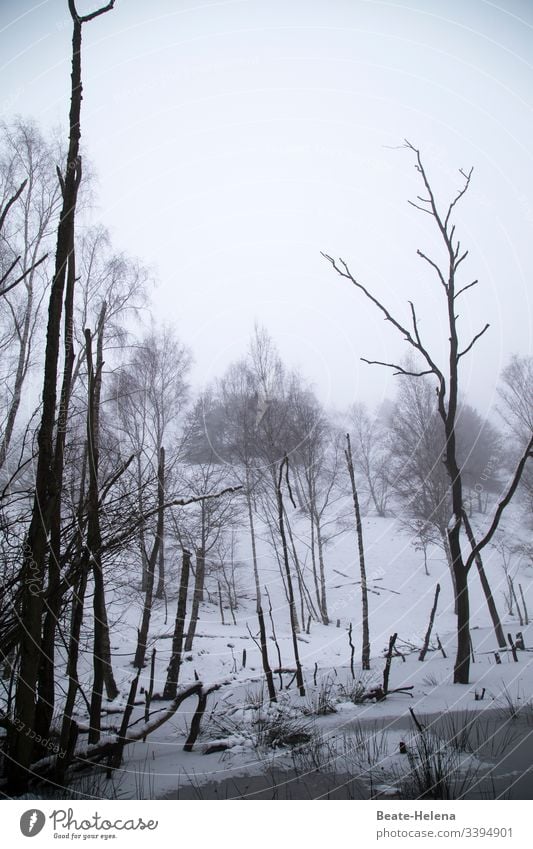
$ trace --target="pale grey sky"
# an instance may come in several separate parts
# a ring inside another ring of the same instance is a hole
[[[111,229],[115,244],[156,268],[160,283],[154,294],[155,316],[175,325],[182,339],[194,349],[196,382],[206,382],[244,351],[256,318],[268,327],[284,357],[313,380],[323,400],[339,407],[361,398],[374,403],[393,391],[391,374],[360,363],[358,358],[395,359],[406,350],[394,332],[348,283],[337,277],[320,255],[320,250],[342,256],[364,283],[406,319],[409,299],[417,300],[424,336],[442,352],[442,292],[416,254],[416,247],[435,253],[438,248],[431,221],[406,203],[421,191],[410,154],[394,149],[405,136],[419,146],[443,199],[458,187],[457,168],[475,166],[472,188],[457,216],[457,225],[471,258],[464,264],[465,282],[478,277],[481,284],[460,304],[465,340],[489,321],[492,327],[463,368],[463,391],[483,410],[492,402],[498,373],[511,352],[531,352],[533,331],[531,300],[533,225],[532,110],[533,104],[533,3],[516,0],[410,0],[406,3],[375,0],[230,0],[224,1],[116,0],[115,11],[84,28],[83,144],[99,175],[97,218]],[[70,25],[66,0],[2,0],[0,7],[2,50],[1,116],[32,115],[45,127],[67,122]],[[96,6],[83,0],[78,7],[83,12]]]

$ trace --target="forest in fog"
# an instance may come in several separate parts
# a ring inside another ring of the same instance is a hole
[[[326,402],[306,372],[304,355],[296,366],[281,355],[275,333],[258,313],[239,355],[203,384],[194,379],[195,350],[182,338],[170,306],[164,321],[153,307],[154,271],[142,257],[119,250],[97,205],[98,188],[90,150],[83,147],[83,35],[120,13],[120,2],[80,14],[75,0],[67,0],[72,38],[70,109],[63,128],[53,131],[26,114],[5,115],[0,126],[0,699],[1,793],[6,797],[98,796],[163,797],[179,785],[176,776],[193,775],[198,799],[212,770],[242,772],[251,757],[271,769],[332,776],[332,760],[356,782],[360,799],[389,794],[402,798],[463,798],[482,778],[442,731],[430,736],[418,717],[456,707],[508,706],[506,722],[531,709],[528,629],[533,603],[533,356],[516,352],[486,379],[497,400],[490,415],[477,409],[463,381],[463,364],[482,357],[495,329],[476,307],[474,330],[460,320],[464,303],[481,287],[460,222],[477,174],[454,166],[445,189],[434,187],[431,155],[405,139],[397,166],[414,173],[409,215],[432,229],[429,248],[421,238],[417,259],[433,299],[433,319],[444,334],[444,349],[436,343],[406,282],[397,306],[382,299],[351,262],[316,248],[316,262],[354,294],[354,358],[343,363],[347,376],[360,368],[393,373],[392,391],[377,405],[363,396],[344,408]],[[377,338],[371,351],[357,342],[358,307],[368,304],[404,352],[392,363]],[[379,721],[383,706],[413,723],[408,742],[366,729],[363,718]],[[151,775],[148,759],[166,758],[165,779]],[[528,697],[516,690],[516,669]],[[318,793],[312,777],[306,793]],[[333,285],[323,299],[337,297]],[[178,297],[188,299],[185,281]]]

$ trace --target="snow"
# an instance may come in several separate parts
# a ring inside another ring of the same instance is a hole
[[[299,698],[294,684],[281,692],[279,705],[258,704],[264,677],[259,652],[249,633],[258,634],[250,553],[246,531],[240,531],[239,555],[243,563],[239,579],[245,598],[236,612],[237,624],[221,624],[218,603],[203,602],[192,653],[187,654],[180,670],[180,687],[195,681],[195,671],[206,686],[221,681],[223,686],[210,696],[201,734],[192,753],[182,751],[197,700],[194,696],[183,703],[176,714],[145,741],[126,746],[123,765],[116,776],[120,797],[167,796],[185,785],[199,788],[207,782],[264,774],[266,763],[284,768],[295,761],[288,746],[264,745],[259,726],[280,717],[300,728],[309,728],[332,746],[345,745],[356,727],[379,730],[388,738],[380,760],[389,768],[405,762],[405,756],[398,755],[399,742],[414,732],[409,707],[422,722],[429,716],[461,711],[476,712],[505,708],[509,700],[520,706],[530,705],[533,695],[533,650],[518,651],[519,663],[513,663],[510,651],[501,651],[501,664],[496,664],[494,652],[498,649],[475,566],[470,574],[472,641],[475,659],[469,685],[453,685],[456,622],[449,568],[440,549],[429,551],[429,575],[425,575],[421,555],[394,519],[367,516],[363,522],[369,591],[371,654],[371,671],[362,673],[357,665],[361,644],[361,606],[356,537],[350,531],[338,536],[326,550],[330,626],[312,622],[309,634],[301,632],[299,644],[307,694]],[[110,609],[117,622],[112,631],[114,673],[122,694],[111,706],[124,705],[134,671],[131,665],[142,607],[141,593],[116,590]],[[266,541],[257,540],[261,585],[268,585],[283,667],[294,668],[288,609],[278,566]],[[352,622],[357,674],[369,689],[382,681],[385,651],[391,634],[398,632],[397,649],[404,655],[393,657],[389,687],[413,686],[412,695],[391,694],[383,701],[354,704],[344,695],[351,682],[348,628]],[[156,603],[149,637],[157,651],[154,693],[162,692],[170,653],[177,594],[169,586],[167,620],[164,603]],[[503,594],[508,587],[496,547],[488,547],[483,560],[507,636],[522,630],[526,647],[533,646],[533,626],[520,627],[517,618],[505,612]],[[528,605],[533,612],[533,568],[523,559],[513,564]],[[417,658],[425,634],[438,581],[441,589],[429,652],[424,663]],[[320,688],[329,685],[336,712],[321,716],[315,714]],[[91,678],[89,649],[82,653],[81,677],[87,693]],[[305,539],[305,518],[295,513],[291,516],[296,538]],[[138,701],[149,682],[149,662],[139,681]],[[269,654],[273,669],[279,664],[274,644],[269,638]],[[394,785],[385,781],[377,785],[383,795],[395,793]],[[138,704],[131,719],[144,722],[144,705]],[[435,648],[435,634],[440,636],[447,658]],[[165,708],[167,702],[153,701],[151,712]],[[80,701],[80,728],[87,715]],[[207,749],[219,746],[225,750],[205,755]],[[242,649],[247,651],[246,667],[242,668]],[[265,610],[267,633],[271,634],[271,623]],[[284,689],[292,676],[283,674]],[[403,722],[405,730],[397,731],[396,723]],[[474,698],[485,688],[484,700]],[[80,739],[80,749],[86,748],[86,738]],[[338,769],[342,758],[335,749]],[[515,521],[511,510],[506,521]],[[273,677],[279,690],[279,675]]]

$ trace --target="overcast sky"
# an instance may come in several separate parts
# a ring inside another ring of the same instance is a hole
[[[323,400],[339,408],[360,398],[375,403],[393,392],[393,377],[386,371],[360,363],[358,358],[397,359],[406,350],[393,330],[348,282],[336,276],[319,251],[342,256],[361,280],[406,320],[409,298],[418,304],[423,336],[443,354],[443,292],[416,253],[417,246],[437,257],[441,251],[432,221],[406,203],[422,192],[410,153],[397,148],[405,137],[420,147],[440,197],[446,201],[461,184],[457,169],[474,167],[472,188],[455,218],[463,246],[471,250],[463,281],[481,280],[459,306],[465,342],[489,320],[491,327],[463,368],[463,392],[484,411],[493,400],[498,374],[512,352],[530,353],[532,337],[531,289],[533,229],[532,107],[533,103],[533,3],[522,0],[410,0],[406,3],[375,0],[188,0],[116,0],[115,11],[84,27],[82,142],[98,173],[97,219],[110,228],[116,245],[155,267],[160,282],[153,295],[156,318],[173,324],[195,355],[195,381],[205,383],[244,351],[255,319],[266,324],[286,360],[312,378]],[[45,128],[66,123],[69,89],[70,20],[66,0],[1,0],[2,116],[34,116]],[[84,0],[77,5],[81,13],[96,7]]]

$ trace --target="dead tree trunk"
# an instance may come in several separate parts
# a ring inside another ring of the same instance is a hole
[[[24,544],[21,577],[21,616],[24,624],[20,648],[20,666],[15,705],[19,726],[11,731],[8,745],[7,774],[10,793],[21,793],[27,786],[34,745],[32,735],[35,730],[36,707],[35,694],[41,659],[41,626],[43,606],[43,590],[50,526],[59,483],[53,473],[53,439],[56,411],[56,393],[63,296],[69,256],[73,243],[74,217],[81,174],[79,152],[81,103],[82,97],[81,58],[82,24],[113,8],[114,0],[95,12],[84,16],[77,15],[75,0],[67,0],[73,23],[71,91],[69,122],[69,145],[66,168],[62,183],[63,201],[57,236],[55,267],[50,293],[45,353],[41,419],[37,440],[38,447],[32,515],[27,537]]]
[[[71,230],[71,242],[68,263],[65,299],[64,340],[64,367],[55,444],[53,473],[56,483],[56,494],[52,511],[50,530],[50,551],[48,559],[48,589],[43,630],[41,662],[39,673],[37,713],[36,727],[38,735],[45,739],[49,731],[55,706],[55,642],[57,625],[62,599],[60,588],[61,526],[61,512],[64,464],[64,454],[69,410],[74,359],[73,337],[74,333],[73,320],[75,279],[74,219]]]
[[[457,587],[455,574],[447,533],[445,528],[439,528],[439,533],[442,543],[442,545],[451,577],[454,597],[454,613],[457,617],[458,612],[457,605]]]
[[[88,453],[87,441],[84,447],[78,500],[75,557],[81,564],[79,579],[75,585],[72,600],[71,620],[66,672],[68,683],[61,729],[59,747],[59,753],[56,763],[56,780],[61,784],[70,761],[65,753],[69,753],[69,747],[75,733],[73,715],[77,693],[80,688],[78,673],[78,666],[80,635],[82,626],[89,565],[87,550],[83,551],[83,531],[81,525],[82,518],[85,506],[85,493]]]
[[[190,560],[191,556],[189,551],[183,550],[181,573],[176,616],[172,647],[172,651],[167,673],[167,678],[163,694],[163,698],[168,699],[176,699],[177,687],[181,662],[183,638],[185,626],[186,610],[190,568]]]
[[[426,655],[429,647],[429,643],[433,626],[435,616],[437,607],[440,590],[440,584],[437,583],[434,600],[433,606],[431,612],[427,631],[425,636],[424,643],[419,655],[419,661],[424,661]]]
[[[350,438],[348,432],[346,435],[347,447],[345,451],[345,455],[350,478],[356,523],[361,581],[362,613],[362,670],[370,670],[370,648],[369,627],[368,604],[368,596],[362,525],[358,495],[356,487]]]
[[[143,487],[141,463],[141,453],[139,450],[136,455],[137,477],[137,494],[138,510],[140,518],[138,532],[139,546],[141,558],[141,591],[146,592],[148,575],[148,559],[146,545],[145,522],[144,518],[145,511],[143,493]]]
[[[284,511],[282,489],[283,475],[285,470],[287,485],[292,499],[288,477],[288,459],[286,455],[279,468],[279,472],[276,484],[278,507],[278,516],[279,528],[283,551],[283,558],[285,567],[287,591],[288,591],[291,630],[296,669],[296,681],[299,691],[300,696],[305,696],[305,689],[298,647],[296,624],[297,620],[296,615],[296,608],[289,562],[288,548],[284,524]]]
[[[195,582],[190,620],[185,641],[184,651],[191,651],[199,617],[199,608],[201,599],[203,595],[203,589],[205,577],[205,553],[200,547],[196,552],[196,567]]]
[[[444,295],[448,342],[446,371],[442,371],[421,337],[419,322],[414,304],[410,301],[410,322],[408,326],[401,322],[363,285],[352,275],[346,263],[324,254],[337,273],[346,278],[374,304],[384,317],[423,360],[422,369],[413,371],[395,363],[365,360],[369,364],[378,364],[394,370],[395,374],[415,379],[431,374],[436,382],[438,414],[443,422],[446,440],[443,459],[449,479],[451,495],[451,515],[446,528],[455,582],[455,591],[457,603],[457,652],[454,667],[454,683],[467,684],[469,680],[470,656],[470,636],[468,582],[469,571],[476,557],[494,535],[504,511],[516,491],[526,463],[533,455],[533,436],[530,440],[517,466],[508,490],[498,504],[488,531],[467,556],[463,557],[461,542],[464,507],[461,471],[458,460],[456,437],[456,423],[459,393],[459,363],[472,349],[489,328],[488,322],[463,346],[459,344],[456,299],[477,284],[477,280],[457,288],[458,270],[468,254],[462,247],[452,220],[457,205],[469,189],[472,173],[460,170],[462,185],[445,209],[440,211],[419,150],[406,140],[404,146],[415,155],[415,167],[423,184],[425,196],[418,195],[416,202],[409,201],[415,208],[431,216],[438,232],[447,261],[443,267],[418,249],[418,254],[431,268],[436,275]]]
[[[315,522],[317,537],[317,543],[320,578],[320,608],[324,625],[329,625],[329,618],[327,606],[325,571],[324,558],[324,544],[322,536],[322,531],[320,518],[317,514]]]
[[[200,731],[201,722],[203,718],[207,704],[207,699],[208,695],[205,691],[198,694],[198,702],[196,710],[191,721],[189,734],[184,746],[184,751],[191,752]]]
[[[524,621],[522,615],[520,606],[518,600],[514,587],[514,583],[512,577],[508,574],[508,582],[510,595],[515,604],[517,613],[519,620],[520,626],[523,627]],[[512,610],[511,613],[512,616]]]
[[[165,513],[163,508],[165,489],[165,452],[163,446],[160,449],[160,467],[158,471],[159,510],[158,515],[157,540],[158,538],[158,583],[155,597],[159,600],[164,597],[165,589],[165,554],[164,543]],[[202,502],[202,509],[205,507]]]
[[[88,566],[86,562],[82,567],[80,578],[74,589],[72,604],[72,609],[68,656],[66,673],[67,673],[68,686],[63,715],[59,746],[59,752],[56,764],[56,779],[61,785],[69,762],[63,754],[68,750],[72,732],[74,707],[77,693],[79,688],[78,669],[79,646],[87,582],[87,570]]]
[[[158,483],[158,509],[156,534],[151,554],[147,566],[146,585],[142,619],[138,634],[138,639],[134,663],[135,667],[142,668],[145,663],[146,649],[152,609],[155,565],[162,540],[164,508],[164,480],[165,458],[165,449],[161,446],[159,454],[158,471],[157,475]]]
[[[304,625],[306,618],[304,606],[304,601],[307,609],[308,613],[314,620],[319,621],[320,618],[317,610],[314,605],[308,588],[305,582],[302,569],[297,551],[290,521],[286,510],[284,510],[284,517],[289,536],[292,556],[298,580],[301,603],[301,612],[302,626]],[[328,624],[326,615],[326,620],[322,619],[324,624]]]
[[[391,664],[393,652],[395,644],[397,637],[397,632],[390,637],[389,642],[383,676],[383,684],[382,688],[384,697],[386,697],[389,691],[389,681]]]
[[[475,561],[483,590],[493,625],[499,648],[505,648],[506,644],[505,637],[496,605],[483,565],[479,552],[475,557]],[[475,548],[476,542],[468,516],[465,511],[463,515],[463,519],[467,535],[472,548]]]
[[[266,680],[270,703],[277,702],[276,692],[268,654],[267,639],[259,580],[259,576],[256,544],[255,529],[252,505],[252,495],[250,477],[248,465],[246,463],[246,497],[252,552],[252,559],[256,592],[256,610],[258,619],[260,640],[259,641],[262,664]]]
[[[103,365],[103,349],[105,322],[107,310],[107,304],[103,301],[97,324],[97,349],[93,407],[95,440],[99,451],[100,435],[100,407]],[[103,660],[104,682],[105,691],[108,699],[112,700],[118,695],[119,691],[114,678],[112,667],[110,641],[107,611],[105,600],[105,594],[103,590],[103,575],[102,577],[102,592],[99,600],[100,612],[102,619],[102,638],[101,655]],[[98,522],[101,517],[98,513]]]
[[[89,479],[87,521],[87,551],[91,562],[94,586],[93,601],[94,624],[93,667],[93,685],[91,701],[89,742],[94,743],[99,740],[103,689],[105,684],[109,698],[115,698],[118,692],[113,676],[111,664],[111,656],[101,555],[102,542],[100,526],[99,483],[99,436],[96,429],[97,425],[95,401],[97,375],[94,370],[92,352],[92,338],[90,330],[86,328],[85,333],[88,380],[87,437],[88,447]]]
[[[317,564],[315,533],[314,513],[311,506],[309,510],[310,522],[310,529],[311,533],[310,540],[310,546],[312,569],[315,592],[318,606],[321,611],[321,595],[318,577]]]

